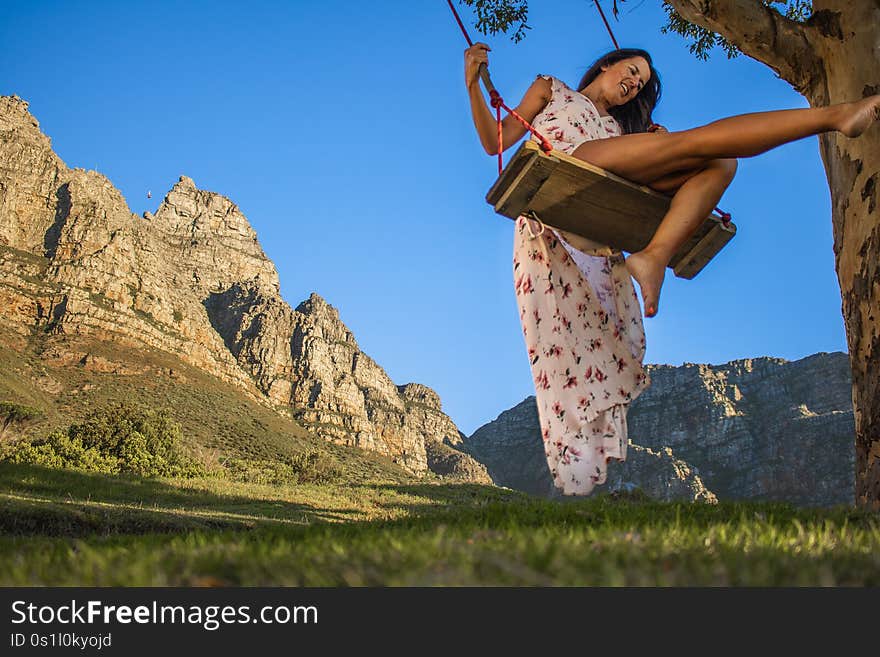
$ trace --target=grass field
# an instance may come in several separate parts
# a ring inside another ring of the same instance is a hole
[[[53,430],[82,420],[91,413],[118,401],[136,400],[139,405],[156,410],[167,409],[181,428],[187,450],[208,467],[216,466],[221,459],[234,458],[252,467],[241,475],[243,479],[272,481],[272,465],[295,462],[305,454],[313,454],[334,470],[336,479],[343,481],[362,481],[377,477],[405,482],[413,479],[407,472],[388,457],[358,448],[330,443],[308,431],[297,423],[250,399],[235,387],[161,352],[136,350],[92,340],[42,336],[43,344],[35,338],[27,349],[19,351],[0,345],[0,401],[26,405],[41,410],[41,420],[27,427],[26,435],[43,436]],[[131,367],[145,368],[143,374],[124,374],[92,371],[80,366],[55,367],[45,362],[39,353],[42,348],[79,353],[87,353]],[[173,369],[177,378],[159,374]]]
[[[506,585],[541,586],[623,585],[870,586],[880,586],[880,515],[853,509],[799,509],[783,504],[738,503],[702,504],[652,502],[636,495],[547,501],[506,489],[471,484],[405,483],[378,480],[357,484],[269,486],[210,479],[182,480],[117,477],[0,462],[0,585],[247,586],[411,586]]]
[[[880,585],[880,514],[847,508],[799,509],[785,504],[723,502],[717,505],[654,502],[635,493],[553,501],[502,488],[440,480],[436,475],[414,476],[384,456],[328,442],[214,378],[158,352],[127,352],[118,345],[74,344],[38,334],[28,349],[0,348],[0,401],[39,409],[41,420],[26,429],[35,436],[69,425],[117,400],[134,400],[151,409],[167,408],[181,427],[186,449],[208,467],[235,458],[242,466],[226,475],[192,479],[147,479],[0,462],[0,586],[444,586],[477,585],[569,586]],[[80,365],[55,366],[41,355],[54,350],[91,355],[148,368],[139,375],[94,371]],[[290,466],[278,475],[276,463]]]

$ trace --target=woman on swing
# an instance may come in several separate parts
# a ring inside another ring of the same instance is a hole
[[[517,219],[513,264],[517,301],[534,380],[543,441],[554,485],[566,495],[583,495],[605,482],[609,459],[626,460],[626,407],[649,384],[643,365],[645,338],[632,278],[641,286],[645,317],[655,317],[666,267],[671,258],[715,207],[734,176],[738,158],[754,156],[785,143],[824,132],[837,131],[856,138],[880,115],[880,95],[827,107],[754,113],[727,118],[693,129],[672,133],[650,121],[660,94],[660,81],[647,51],[624,48],[604,55],[591,66],[574,90],[552,76],[541,75],[530,85],[516,111],[551,142],[553,148],[672,197],[670,208],[647,247],[629,257],[522,216]],[[488,63],[488,45],[480,42],[465,50],[465,78],[475,127],[486,153],[497,154],[498,125],[479,85],[479,66]],[[512,115],[502,121],[502,135],[505,151],[528,132]]]
[[[607,134],[607,139],[583,140],[569,154],[622,177],[674,196],[671,207],[647,248],[626,258],[627,267],[642,289],[646,317],[656,316],[665,269],[674,254],[717,204],[736,171],[736,158],[755,156],[782,144],[823,132],[838,131],[849,137],[858,137],[880,114],[880,95],[827,107],[754,113],[726,118],[700,127],[671,133],[651,122],[651,116],[660,94],[660,82],[647,52],[635,49],[614,50],[594,63],[579,83],[577,93],[587,97],[602,118],[610,115],[622,129],[620,135]],[[475,125],[487,154],[497,153],[497,128],[495,118],[484,100],[478,81],[480,63],[488,64],[486,43],[477,43],[466,51],[466,79]],[[542,75],[529,87],[516,111],[532,125],[553,97],[552,82]],[[526,129],[510,115],[503,120],[503,141],[505,151],[525,135]]]

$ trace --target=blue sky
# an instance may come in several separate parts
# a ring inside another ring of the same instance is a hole
[[[483,198],[496,177],[496,162],[482,151],[470,118],[463,78],[464,40],[444,1],[322,2],[175,2],[6,0],[0,30],[0,93],[23,96],[66,165],[101,170],[123,193],[133,212],[154,211],[180,174],[237,202],[279,271],[283,298],[294,307],[315,291],[336,307],[362,347],[399,385],[416,380],[439,392],[444,409],[467,435],[534,392],[511,284],[512,220],[496,215]],[[648,363],[715,363],[767,355],[794,360],[819,351],[847,350],[832,248],[829,193],[815,137],[743,161],[720,206],[733,214],[739,234],[696,280],[686,281],[667,276],[658,317],[646,321]],[[686,129],[734,114],[806,106],[806,101],[766,67],[744,56],[729,61],[717,50],[708,63],[693,58],[681,36],[660,33],[664,19],[659,0],[629,0],[612,26],[622,47],[643,47],[652,54],[665,88],[654,118],[672,130]],[[574,85],[592,61],[613,47],[592,3],[585,0],[532,0],[529,35],[520,43],[477,35],[468,8],[461,9],[473,37],[489,41],[492,78],[510,106],[516,104],[537,73],[550,73]]]

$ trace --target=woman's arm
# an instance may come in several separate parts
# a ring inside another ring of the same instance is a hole
[[[488,45],[481,43],[476,43],[465,51],[465,77],[471,108],[473,121],[482,145],[489,155],[497,154],[498,139],[496,118],[493,110],[486,101],[479,82],[479,68],[481,63],[488,63],[487,57]],[[537,78],[525,93],[521,102],[516,108],[516,112],[531,123],[547,104],[552,96],[550,81],[543,78]],[[503,150],[507,150],[526,134],[527,129],[512,116],[508,115],[502,119],[502,130]]]

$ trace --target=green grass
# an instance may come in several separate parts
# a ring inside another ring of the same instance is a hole
[[[23,434],[29,436],[43,436],[54,430],[85,419],[90,413],[119,401],[135,400],[142,406],[156,410],[166,408],[182,429],[186,449],[210,469],[229,458],[252,463],[254,472],[264,470],[267,463],[296,463],[309,454],[318,454],[322,463],[332,465],[338,483],[355,482],[377,477],[404,482],[416,480],[389,458],[363,449],[329,443],[322,437],[309,432],[299,424],[254,401],[235,387],[161,352],[129,349],[120,345],[73,339],[36,333],[30,349],[20,351],[0,346],[0,401],[37,408],[43,413],[41,421],[29,425]],[[124,374],[90,371],[78,365],[54,366],[42,356],[53,351],[92,354],[136,371],[146,369],[142,374]],[[61,390],[56,393],[45,392],[37,383],[39,376],[51,379]]]
[[[136,586],[193,585],[296,586],[385,585],[666,586],[880,585],[880,515],[848,508],[800,509],[780,503],[721,503],[717,505],[653,502],[635,495],[547,501],[506,489],[468,484],[410,483],[376,480],[357,484],[266,486],[211,479],[182,480],[115,477],[2,463],[0,474],[0,585],[113,585]]]
[[[79,421],[114,402],[132,400],[150,409],[167,408],[181,427],[185,448],[206,465],[239,464],[230,478],[158,479],[105,475],[0,462],[0,585],[109,585],[285,585],[314,586],[365,585],[880,585],[880,515],[851,509],[799,509],[785,504],[725,503],[710,505],[653,502],[632,494],[551,501],[492,486],[439,482],[436,476],[414,477],[382,455],[351,447],[331,444],[233,387],[166,354],[48,333],[37,327],[27,348],[0,346],[0,402],[40,409],[39,421],[21,429],[21,436],[41,435]],[[85,352],[118,364],[127,374],[94,372],[77,364]],[[254,481],[278,479],[271,465],[281,463],[303,474],[296,483],[259,484]],[[55,354],[74,354],[68,365],[58,363]]]

